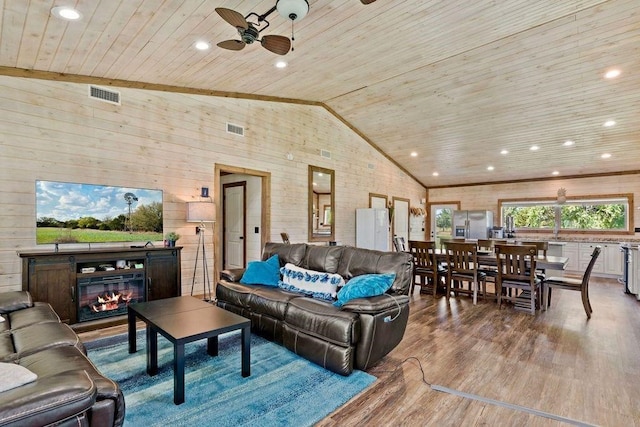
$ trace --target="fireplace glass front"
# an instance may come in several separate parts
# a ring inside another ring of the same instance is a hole
[[[145,302],[144,281],[144,272],[131,273],[93,277],[85,277],[78,280],[77,287],[78,321],[83,322],[127,314],[127,307],[129,303]]]

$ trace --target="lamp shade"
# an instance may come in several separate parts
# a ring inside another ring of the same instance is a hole
[[[286,19],[290,19],[294,22],[298,21],[305,17],[309,9],[309,6],[307,0],[278,0],[276,4],[276,8],[280,15]]]
[[[215,204],[211,202],[187,202],[187,222],[215,222]]]

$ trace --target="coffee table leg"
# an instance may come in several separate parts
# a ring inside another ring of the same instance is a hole
[[[129,353],[135,353],[137,350],[135,320],[135,313],[128,307],[128,335]]]
[[[173,364],[174,372],[174,404],[178,405],[184,403],[185,399],[184,395],[185,391],[184,351],[184,344],[174,343],[174,360]]]
[[[158,371],[157,362],[157,332],[153,328],[147,327],[146,333],[147,339],[147,373],[151,376],[156,375]]]
[[[246,377],[250,376],[250,326],[242,328],[241,336],[242,342],[242,376]]]
[[[218,335],[211,337],[208,338],[207,345],[207,353],[211,356],[217,356],[218,354]]]

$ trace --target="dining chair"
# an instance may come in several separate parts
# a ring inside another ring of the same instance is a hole
[[[504,300],[510,301],[514,304],[514,308],[527,311],[531,314],[535,314],[536,308],[541,306],[542,299],[541,292],[541,280],[534,274],[530,273],[536,269],[537,250],[535,246],[517,245],[496,245],[495,250],[498,269],[496,287],[499,308]]]
[[[549,245],[548,241],[519,241],[516,243],[520,245],[531,246],[535,246],[537,250],[537,255],[546,257]],[[545,269],[538,268],[536,271],[536,275],[537,275],[539,279],[544,280],[546,272]]]
[[[478,286],[481,285],[481,290],[483,297],[486,293],[486,275],[478,269],[477,247],[476,243],[457,242],[449,241],[445,243],[447,263],[446,296],[448,300],[452,289],[456,296],[460,293],[473,295],[475,304],[477,300]],[[463,285],[466,281],[469,285],[468,289],[464,289]]]
[[[413,255],[414,267],[413,271],[414,277],[411,287],[411,296],[413,293],[416,282],[416,278],[420,277],[420,283],[421,291],[431,286],[433,296],[436,297],[438,287],[443,284],[446,279],[446,269],[437,262],[436,253],[436,245],[435,241],[416,241],[410,240],[409,245],[410,253]]]
[[[477,242],[477,246],[479,251],[489,251],[493,252],[494,248],[494,241],[489,239],[478,239]]]
[[[518,241],[517,244],[527,246],[535,246],[537,250],[537,254],[540,256],[541,255],[546,257],[549,245],[548,241]]]
[[[487,295],[497,300],[497,289],[496,285],[497,269],[497,265],[487,265],[480,262],[479,271],[486,275],[486,282],[493,285],[494,293],[489,292],[489,287],[486,288],[486,295]],[[493,254],[495,247],[495,240],[487,239],[478,239],[477,242],[478,252],[479,256],[483,251],[486,254]],[[506,239],[504,242],[506,243]]]
[[[601,246],[596,246],[591,255],[591,259],[583,275],[582,279],[567,277],[550,277],[544,280],[543,285],[544,293],[543,300],[546,304],[545,308],[550,307],[551,297],[551,292],[553,288],[557,288],[582,292],[581,293],[583,306],[588,319],[590,319],[593,310],[590,303],[588,289],[590,276],[596,261],[601,252]]]
[[[404,237],[398,236],[394,236],[393,239],[394,247],[397,252],[407,252],[405,241]]]
[[[443,251],[445,250],[445,246],[447,242],[461,243],[465,243],[465,238],[442,237],[441,237],[440,240],[440,250]]]

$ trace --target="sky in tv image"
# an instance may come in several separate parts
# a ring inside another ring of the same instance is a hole
[[[43,181],[36,181],[36,218],[54,218],[59,221],[67,221],[87,217],[91,217],[101,220],[117,217],[119,215],[129,215],[129,206],[124,194],[130,193],[134,195],[137,200],[131,199],[131,212],[135,211],[138,206],[150,204],[154,202],[162,204],[162,190],[156,190],[84,184]]]

